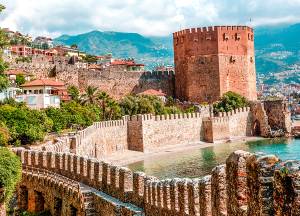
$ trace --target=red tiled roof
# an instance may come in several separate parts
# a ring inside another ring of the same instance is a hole
[[[111,65],[120,65],[135,66],[144,66],[144,64],[137,64],[133,61],[120,60],[116,60],[112,62]]]
[[[25,74],[27,73],[22,70],[16,69],[8,69],[10,70],[6,70],[4,73],[4,74],[9,75],[16,75],[21,74]]]
[[[30,82],[28,82],[20,86],[22,87],[39,86],[56,86],[54,87],[64,86],[64,83],[60,81],[50,80],[52,79],[37,79],[39,80],[34,80]]]
[[[166,94],[160,91],[159,91],[152,89],[147,89],[149,90],[145,90],[145,91],[138,94],[139,95],[143,95],[158,96],[166,96]]]
[[[88,68],[91,69],[101,69],[101,67],[99,65],[95,64],[91,64],[91,66],[90,64]]]

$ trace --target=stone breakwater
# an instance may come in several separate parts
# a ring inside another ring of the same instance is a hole
[[[212,170],[211,175],[193,179],[168,179],[160,180],[140,172],[133,172],[127,168],[115,166],[112,164],[67,153],[59,153],[19,149],[15,149],[16,154],[20,157],[24,167],[23,178],[18,190],[18,204],[20,208],[34,212],[47,209],[54,215],[206,215],[218,216],[225,215],[235,216],[246,215],[300,215],[299,183],[300,179],[300,161],[282,161],[274,155],[253,154],[242,151],[233,152],[226,160],[226,164],[218,166]]]

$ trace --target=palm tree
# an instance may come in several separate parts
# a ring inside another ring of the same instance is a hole
[[[106,92],[102,91],[98,93],[97,97],[98,101],[99,99],[100,105],[102,108],[103,119],[105,119],[106,113],[106,109],[107,103],[110,99],[110,97]]]
[[[81,102],[83,105],[92,104],[96,104],[97,102],[97,90],[98,90],[97,88],[92,86],[88,86],[85,90],[85,92],[81,97]]]
[[[115,100],[111,99],[107,101],[107,105],[109,112],[108,110],[108,114],[107,116],[109,120],[116,119],[120,116],[121,112],[121,109],[119,105]]]

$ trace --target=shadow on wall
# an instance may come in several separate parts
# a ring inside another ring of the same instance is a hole
[[[149,89],[160,90],[169,96],[175,97],[175,76],[174,72],[170,72],[166,71],[163,72],[159,71],[154,71],[152,72],[146,72],[141,75],[138,80],[138,84],[134,86],[134,87],[131,92],[133,94],[137,94]]]

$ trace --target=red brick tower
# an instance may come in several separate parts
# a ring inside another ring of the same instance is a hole
[[[194,28],[184,30],[173,34],[175,69],[175,79],[176,97],[183,100],[202,102],[212,102],[217,100],[225,93],[229,91],[233,91],[242,95],[251,100],[257,100],[256,85],[255,58],[254,55],[254,37],[252,28],[244,26],[217,26],[215,27]]]

